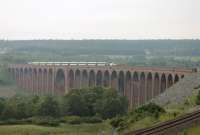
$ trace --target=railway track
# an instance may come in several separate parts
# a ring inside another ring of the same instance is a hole
[[[180,131],[184,129],[186,127],[191,125],[199,120],[200,120],[200,110],[190,113],[184,115],[176,118],[177,119],[167,121],[153,126],[148,128],[141,129],[125,134],[126,135],[170,135],[169,132],[169,131],[174,132],[172,131],[177,132],[178,130]]]

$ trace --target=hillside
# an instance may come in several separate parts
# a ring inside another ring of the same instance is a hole
[[[173,104],[180,104],[184,102],[185,102],[186,99],[191,96],[198,92],[198,90],[200,87],[200,74],[199,72],[197,73],[193,73],[187,76],[183,79],[178,82],[178,83],[174,85],[170,88],[165,91],[167,92],[165,92],[154,99],[153,100],[154,103],[164,106],[162,105]]]

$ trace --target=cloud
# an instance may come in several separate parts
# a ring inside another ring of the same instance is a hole
[[[0,19],[1,17],[0,26],[0,38],[20,39],[39,38],[82,38],[127,38],[131,39],[140,38],[193,38],[200,37],[200,27],[199,29],[200,17],[198,14],[198,5],[200,5],[199,0],[83,0],[19,0],[15,1],[11,0],[0,0]]]

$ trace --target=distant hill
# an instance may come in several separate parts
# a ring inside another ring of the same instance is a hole
[[[42,40],[10,41],[6,41],[2,40],[1,42],[0,40],[0,46],[1,48],[5,47],[13,49],[20,52],[26,51],[31,52],[50,52],[54,53],[57,52],[70,55],[83,54],[90,54],[113,55],[144,55],[146,50],[147,50],[153,55],[166,55],[189,56],[193,56],[200,55],[200,40]]]
[[[5,63],[26,63],[30,61],[100,61],[113,62],[117,64],[124,64],[140,66],[166,66],[193,67],[200,66],[200,40],[24,40],[12,41],[0,40],[0,64]]]

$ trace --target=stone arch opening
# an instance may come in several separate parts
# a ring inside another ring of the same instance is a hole
[[[29,72],[28,70],[29,74],[29,83],[28,86],[29,84],[29,88],[33,93],[33,79],[32,81],[33,77],[32,68],[29,68]]]
[[[28,69],[26,67],[24,70],[24,87],[27,91],[28,89],[28,82],[29,84],[28,79]]]
[[[49,69],[48,74],[48,92],[49,94],[53,94],[53,70],[51,69]]]
[[[110,76],[108,71],[106,70],[104,73],[104,87],[109,87],[110,85]]]
[[[20,84],[20,72],[18,68],[16,70],[16,76],[17,76],[16,80],[15,80],[17,84]]]
[[[58,94],[63,95],[65,92],[65,77],[64,70],[63,69],[59,69],[56,74],[55,83],[55,92]]]
[[[10,72],[11,74],[11,70],[12,71],[10,67],[8,69],[9,74]]]
[[[132,86],[131,79],[132,79],[131,76],[131,72],[129,71],[126,72],[126,76],[125,79],[126,77],[125,82],[125,95],[128,99],[131,106],[132,104],[132,97],[131,94],[132,96],[131,89],[131,84]]]
[[[157,73],[155,73],[154,80],[154,91],[153,89],[154,93],[153,91],[154,94],[153,95],[154,97],[160,94],[160,81],[159,74]]]
[[[12,79],[15,80],[16,79],[15,76],[15,69],[13,67],[11,70]],[[23,73],[23,68],[22,71]]]
[[[140,105],[145,103],[146,94],[145,91],[145,84],[146,86],[145,82],[146,84],[145,79],[145,74],[143,71],[140,76],[140,98],[139,96],[140,100]]]
[[[42,94],[42,69],[40,67],[38,74],[38,86],[39,94]]]
[[[167,87],[170,88],[173,84],[173,78],[171,74],[169,74],[168,77],[167,81],[168,79],[167,83]]]
[[[132,98],[133,104],[132,102],[133,106],[134,107],[135,107],[139,105],[139,79],[138,72],[134,72],[133,77],[133,87]]]
[[[44,93],[47,93],[47,69],[44,69],[43,76],[43,89]]]
[[[33,80],[34,78],[33,85],[33,89],[35,94],[38,94],[38,82],[36,81],[37,79],[37,69],[34,68],[33,71]]]
[[[94,87],[95,85],[95,74],[93,70],[91,70],[89,74],[89,87]]]
[[[81,75],[80,70],[76,70],[75,73],[75,88],[80,89],[81,85]]]
[[[152,97],[153,90],[152,92],[153,89],[152,88],[153,85],[151,84],[153,84],[152,73],[148,73],[147,78],[147,91],[146,89],[147,93],[146,91],[147,95],[146,98],[147,96],[146,100],[149,101],[151,98],[152,100],[153,95]]]
[[[23,87],[24,79],[23,70],[21,67],[20,72],[20,87],[24,88]]]
[[[165,74],[162,74],[161,79],[161,93],[163,93],[165,91],[166,87],[166,78]]]
[[[124,76],[124,72],[122,71],[119,72],[118,85],[118,90],[120,95],[124,95],[124,90],[125,86],[124,82],[125,84],[124,79],[125,81]]]
[[[177,83],[179,81],[179,77],[176,73],[174,80],[174,83]]]
[[[115,90],[119,89],[116,87],[118,87],[117,84],[117,72],[116,71],[112,71],[111,76],[111,88]]]
[[[69,85],[69,89],[73,89],[74,87],[74,71],[72,70],[70,70],[68,75]]]
[[[83,70],[82,75],[82,82],[81,80],[82,84],[82,88],[84,88],[88,87],[88,74],[86,70]]]
[[[102,85],[102,72],[100,71],[98,71],[96,77],[96,86],[101,87]]]

